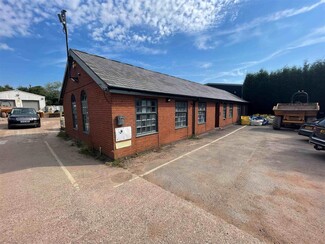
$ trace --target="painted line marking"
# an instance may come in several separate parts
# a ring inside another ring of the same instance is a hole
[[[140,176],[137,176],[125,182],[123,182],[117,185],[113,186],[115,188],[119,187],[123,185],[127,182],[131,182],[140,178]]]
[[[0,145],[2,145],[7,144],[5,143],[9,140],[2,140],[4,141],[0,141]]]
[[[165,163],[150,170],[136,177],[129,180],[128,182],[130,182],[137,179],[141,177],[142,178],[147,175],[154,172],[163,167],[182,158],[191,154],[208,146],[221,140],[241,130],[248,126],[246,125],[233,131],[219,138],[204,145],[191,151],[184,154],[176,158]],[[118,187],[123,185],[126,182],[124,182],[120,184],[113,187]]]
[[[66,168],[61,161],[54,151],[50,146],[47,141],[44,141],[44,142],[47,146],[49,150],[60,166],[60,167],[66,175],[69,180],[74,187],[78,190],[79,190],[79,186],[78,184],[71,174]]]

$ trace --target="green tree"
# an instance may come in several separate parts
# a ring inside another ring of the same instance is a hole
[[[292,94],[299,90],[304,90],[309,94],[310,102],[318,102],[320,105],[321,111],[324,115],[325,109],[325,98],[324,94],[325,90],[325,60],[320,60],[311,64],[304,62],[303,67],[285,67],[279,70],[273,71],[269,73],[263,70],[252,74],[247,74],[243,86],[243,95],[246,100],[250,102],[250,113],[272,113],[273,106],[280,102],[285,103],[291,101]]]
[[[16,89],[23,91],[39,95],[45,96],[47,106],[48,105],[59,105],[59,101],[60,91],[62,83],[58,81],[54,81],[56,82],[51,82],[47,83],[44,87],[42,86],[30,86],[28,87],[20,86]]]
[[[14,88],[7,84],[3,86],[0,86],[0,92],[3,91],[7,91],[15,89]]]
[[[60,91],[62,84],[61,82],[57,81],[53,82],[51,82],[46,84],[45,87],[44,87],[47,93],[46,97],[47,103],[47,105],[59,105],[59,101]]]

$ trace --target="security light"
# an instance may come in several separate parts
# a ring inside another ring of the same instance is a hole
[[[67,56],[67,60],[68,64],[67,67],[68,77],[73,80],[73,81],[78,82],[78,77],[71,77],[70,68],[71,63],[72,65],[72,59],[69,54],[68,39],[67,23],[66,20],[66,10],[62,10],[58,15],[59,20],[63,27],[63,30],[65,34],[66,48]],[[78,76],[80,75],[79,73]]]

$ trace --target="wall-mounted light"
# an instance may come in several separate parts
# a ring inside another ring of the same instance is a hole
[[[166,98],[166,102],[171,102],[171,99],[170,98]]]

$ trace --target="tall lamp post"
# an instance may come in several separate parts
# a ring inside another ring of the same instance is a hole
[[[68,78],[72,79],[73,81],[78,82],[78,77],[71,77],[70,69],[71,61],[72,61],[70,55],[69,55],[68,38],[68,34],[66,18],[66,10],[62,10],[58,15],[59,20],[63,27],[63,30],[65,34],[66,49],[67,55],[67,70]],[[80,75],[78,72],[78,76]]]
[[[67,22],[66,24],[66,10],[62,10],[61,13],[58,14],[59,21],[60,21],[63,27],[63,30],[65,34],[66,47],[67,55],[68,60],[69,58],[68,42]]]

